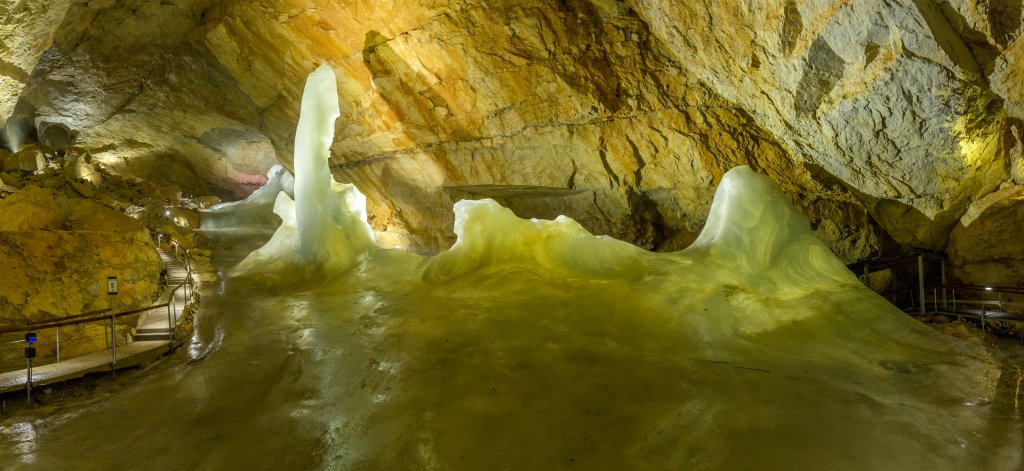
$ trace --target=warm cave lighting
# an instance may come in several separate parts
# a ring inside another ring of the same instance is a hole
[[[23,120],[14,119],[10,119],[5,127],[0,130],[2,134],[3,140],[7,145],[8,150],[15,153],[21,150],[22,145],[27,136],[29,123]]]
[[[817,237],[772,180],[743,166],[724,174],[704,229],[691,248],[675,253],[653,253],[614,239],[592,235],[570,218],[523,220],[493,200],[460,201],[454,206],[456,243],[448,250],[432,257],[376,247],[366,221],[365,200],[353,186],[333,182],[326,163],[337,111],[332,71],[324,67],[310,77],[303,100],[296,141],[294,197],[279,189],[275,200],[261,196],[263,212],[272,209],[280,218],[272,237],[232,269],[225,285],[232,309],[248,320],[258,310],[263,330],[297,332],[323,346],[311,397],[300,416],[322,417],[329,427],[342,422],[368,424],[332,452],[341,458],[356,449],[368,469],[428,468],[408,459],[420,450],[441,462],[465,464],[451,469],[493,469],[494,451],[519,457],[518,469],[562,469],[550,464],[571,455],[582,469],[679,469],[678,457],[691,453],[702,465],[687,469],[751,469],[744,450],[778,458],[772,469],[954,469],[929,459],[939,447],[962,469],[995,469],[973,450],[989,448],[980,409],[962,403],[986,395],[990,377],[999,371],[976,350],[930,331],[864,287]],[[220,228],[249,224],[254,205],[236,205],[218,214]],[[593,432],[601,436],[581,455],[578,441],[560,439]],[[358,437],[414,428],[418,432],[385,440]],[[864,443],[883,445],[900,441],[892,453],[884,445],[862,454]],[[648,467],[621,458],[627,449]],[[808,455],[806,444],[828,452]]]
[[[522,219],[492,199],[462,200],[454,205],[454,245],[434,257],[378,247],[366,213],[366,199],[354,185],[335,182],[327,163],[339,110],[336,75],[326,64],[308,77],[294,143],[294,185],[284,185],[283,170],[247,203],[218,205],[203,212],[203,231],[218,252],[210,261],[223,275],[219,289],[206,290],[189,351],[191,359],[145,375],[144,384],[69,414],[0,430],[0,469],[68,469],[158,458],[158,469],[268,469],[635,470],[658,469],[717,470],[1020,470],[1024,427],[1013,401],[992,400],[1014,384],[984,347],[941,334],[911,318],[864,285],[812,231],[775,181],[742,165],[722,175],[701,234],[688,249],[669,253],[651,252],[610,237],[593,235],[571,218]]]

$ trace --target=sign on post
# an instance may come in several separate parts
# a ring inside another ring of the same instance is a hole
[[[116,375],[116,348],[117,340],[115,318],[115,297],[118,293],[117,284],[117,278],[114,276],[107,276],[107,287],[108,295],[110,295],[111,305],[110,331],[111,339],[111,367],[112,375]]]

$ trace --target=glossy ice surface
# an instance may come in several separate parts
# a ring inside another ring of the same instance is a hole
[[[621,241],[592,236],[568,217],[552,221],[522,220],[492,201],[465,201],[455,205],[457,244],[431,259],[367,244],[356,189],[312,183],[318,212],[305,212],[280,195],[275,202],[284,227],[219,286],[203,286],[203,308],[192,345],[163,367],[109,401],[74,412],[9,424],[0,434],[2,469],[85,469],[594,470],[804,470],[1021,470],[1022,436],[1013,383],[990,352],[932,332],[863,287],[811,232],[771,180],[741,166],[724,176],[703,233],[691,249],[671,254],[649,253]],[[259,217],[239,213],[247,227],[231,229],[232,215],[221,215],[219,229],[206,232],[217,244],[217,263],[226,273],[270,234],[250,227]],[[304,175],[295,178],[296,205],[303,205]],[[270,210],[265,204],[238,206],[240,212]],[[314,234],[310,244],[297,234]]]

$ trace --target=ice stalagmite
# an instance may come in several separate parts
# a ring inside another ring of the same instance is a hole
[[[361,255],[375,247],[373,233],[366,221],[365,198],[353,185],[334,182],[328,167],[328,160],[334,132],[334,123],[340,113],[338,108],[336,77],[332,69],[324,64],[308,77],[303,96],[299,122],[296,130],[294,164],[294,201],[283,191],[277,194],[274,210],[284,221],[267,244],[251,254],[233,270],[232,275],[255,275],[268,279],[302,280],[306,277],[341,272],[353,266]]]

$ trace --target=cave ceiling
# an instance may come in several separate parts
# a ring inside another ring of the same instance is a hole
[[[336,179],[355,183],[369,198],[371,225],[385,237],[427,252],[451,243],[452,202],[489,195],[524,217],[572,216],[593,232],[664,250],[685,246],[703,224],[715,187],[727,169],[743,163],[776,179],[822,238],[847,261],[868,257],[890,244],[944,251],[953,231],[991,206],[1013,214],[990,195],[1015,195],[1022,178],[1020,141],[1024,102],[1020,1],[763,0],[700,2],[665,0],[461,1],[279,0],[0,0],[0,122],[5,146],[46,138],[50,126],[68,130],[70,142],[113,171],[180,188],[183,192],[235,198],[253,190],[273,163],[288,164],[305,76],[325,61],[338,73],[341,111],[330,160]]]

